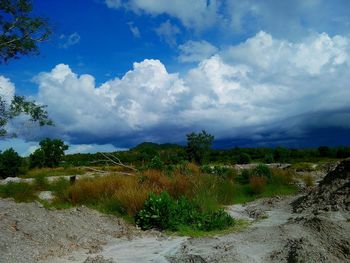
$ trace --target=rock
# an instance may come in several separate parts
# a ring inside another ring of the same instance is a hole
[[[43,191],[38,194],[39,199],[50,202],[54,199],[54,197],[51,191]]]

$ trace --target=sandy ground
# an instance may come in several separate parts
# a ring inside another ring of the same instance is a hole
[[[71,262],[211,262],[305,262],[334,262],[350,262],[350,247],[349,243],[350,229],[350,214],[346,212],[325,212],[318,215],[310,214],[298,214],[292,213],[291,203],[297,196],[292,197],[261,199],[243,206],[239,205],[231,206],[226,209],[235,217],[251,221],[251,225],[242,231],[222,236],[203,238],[169,237],[157,231],[143,232],[114,217],[106,216],[87,208],[82,208],[57,211],[47,210],[37,203],[19,204],[7,199],[0,199],[0,262],[52,262],[56,263]]]
[[[9,199],[0,199],[0,263],[29,263],[33,262],[50,263],[105,263],[118,262],[122,263],[141,262],[169,262],[173,263],[186,262],[190,263],[203,262],[291,262],[350,262],[350,158],[327,175],[317,187],[307,193],[292,196],[261,199],[244,205],[227,206],[227,210],[233,217],[249,221],[249,226],[236,232],[220,236],[196,238],[169,236],[157,231],[142,231],[113,216],[103,215],[93,210],[83,207],[59,211],[46,209],[39,203],[17,203]]]

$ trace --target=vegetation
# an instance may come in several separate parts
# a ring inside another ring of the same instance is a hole
[[[143,208],[136,214],[135,219],[137,225],[144,229],[158,228],[159,229],[168,229],[174,231],[179,231],[184,227],[188,227],[194,230],[210,231],[217,230],[221,230],[233,226],[235,222],[233,218],[228,215],[222,208],[214,212],[205,212],[201,211],[200,207],[185,197],[182,197],[177,200],[173,199],[167,192],[162,192],[160,195],[151,194],[145,202]]]
[[[10,59],[14,59],[18,58],[22,55],[25,55],[38,53],[38,43],[47,39],[51,32],[48,26],[47,20],[41,17],[35,17],[31,15],[32,9],[31,1],[27,0],[0,0],[0,63],[6,62]]]
[[[186,150],[188,157],[189,160],[201,164],[204,162],[208,155],[210,151],[211,146],[214,140],[214,136],[209,134],[205,131],[203,130],[202,132],[197,134],[195,133],[191,133],[187,135],[187,143]]]
[[[58,139],[50,140],[52,139],[46,138],[39,143],[40,147],[40,148],[30,155],[30,165],[32,168],[35,167],[55,167],[59,166],[61,160],[64,155],[64,151],[68,149],[68,145],[65,145],[63,141]]]
[[[21,164],[22,166],[22,159],[12,148],[5,150],[2,154],[0,151],[0,178],[13,177],[15,177],[19,175]]]

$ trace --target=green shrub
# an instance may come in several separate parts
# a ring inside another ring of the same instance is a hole
[[[163,170],[165,166],[164,163],[158,155],[156,155],[156,157],[155,155],[147,166],[147,168],[151,169],[162,170]]]
[[[168,229],[174,231],[180,230],[182,226],[187,226],[195,230],[209,231],[214,230],[221,230],[231,226],[234,224],[234,219],[221,209],[213,212],[202,212],[198,205],[184,197],[183,197],[178,200],[173,199],[167,192],[163,192],[159,195],[151,194],[145,202],[144,207],[135,215],[135,223],[143,229],[149,229],[153,228],[164,229]]]
[[[263,177],[269,180],[270,178],[271,180],[272,173],[268,166],[263,164],[259,164],[259,166],[258,164],[254,170],[254,175],[257,176]]]

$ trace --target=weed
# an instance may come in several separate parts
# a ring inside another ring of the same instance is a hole
[[[0,185],[0,197],[5,198],[14,198],[15,201],[20,202],[30,202],[36,199],[35,190],[33,185],[27,183],[19,182],[11,182],[9,183],[4,185]]]

